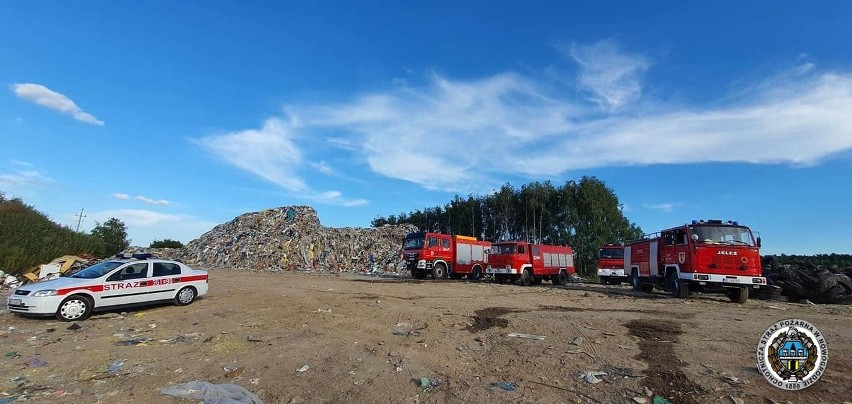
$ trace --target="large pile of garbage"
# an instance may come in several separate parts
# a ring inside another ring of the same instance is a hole
[[[170,256],[200,267],[252,270],[272,270],[372,271],[377,270],[385,271],[395,269],[401,258],[402,241],[408,233],[417,231],[417,227],[412,225],[388,225],[377,228],[331,228],[322,226],[314,209],[308,206],[289,206],[244,214],[227,223],[221,224],[179,249],[169,249],[156,255]]]
[[[767,279],[768,291],[774,290],[781,295],[786,296],[788,301],[797,302],[806,300],[815,303],[841,303],[852,302],[852,268],[825,267],[806,263],[793,265],[787,264],[782,266],[773,256],[763,261],[763,274]]]

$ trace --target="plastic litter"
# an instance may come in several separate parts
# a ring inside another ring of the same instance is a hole
[[[20,357],[20,356],[17,351],[11,351],[5,353],[5,357],[10,358],[15,358]]]
[[[160,390],[161,394],[168,395],[173,397],[197,400],[202,400],[206,404],[230,404],[235,403],[262,404],[262,400],[256,395],[242,387],[234,384],[214,384],[204,381],[194,381],[186,383],[167,387]]]
[[[424,389],[427,389],[436,387],[441,384],[438,380],[427,378],[429,377],[421,377],[420,380],[420,387]]]
[[[602,381],[602,380],[596,376],[600,376],[607,375],[608,373],[600,371],[584,371],[578,377],[584,379],[588,383],[592,384],[596,384]]]
[[[72,330],[72,331],[81,329],[82,327],[77,323],[72,323],[71,325],[67,327],[67,330]]]
[[[508,337],[517,338],[529,339],[540,340],[544,340],[546,336],[529,334],[517,333],[510,333],[509,332]]]
[[[40,367],[44,366],[48,364],[47,362],[38,357],[34,357],[25,363],[30,367]]]
[[[296,370],[296,371],[302,373],[308,371],[310,367],[308,365],[304,365],[297,369]]]
[[[125,362],[125,360],[121,359],[119,360],[115,360],[109,367],[107,371],[111,374],[118,374]]]
[[[658,395],[653,398],[653,404],[670,404],[669,400],[661,396]]]
[[[491,383],[490,382],[489,387],[497,387],[501,389],[509,392],[513,392],[516,391],[518,386],[514,383],[505,381],[499,381],[501,382]]]

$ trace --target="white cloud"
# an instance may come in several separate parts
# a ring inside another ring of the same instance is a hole
[[[70,115],[75,119],[86,123],[103,126],[104,122],[99,120],[91,114],[85,112],[69,98],[42,85],[30,83],[18,83],[11,86],[16,95],[21,98],[35,103],[64,114]]]
[[[150,242],[156,239],[162,240],[167,238],[181,241],[185,243],[197,238],[217,225],[217,223],[206,221],[190,215],[183,215],[165,214],[148,210],[134,209],[121,209],[117,210],[107,210],[95,212],[88,212],[88,223],[93,227],[95,222],[103,223],[112,218],[116,218],[122,221],[127,227],[128,235],[134,246],[148,246]],[[72,219],[76,222],[76,216]]]
[[[37,171],[31,170],[26,171],[18,171],[14,173],[0,173],[0,184],[12,187],[28,187],[44,185],[54,183],[54,179],[44,175]]]
[[[297,192],[305,190],[306,186],[302,180],[296,176],[296,170],[300,165],[302,160],[301,151],[293,141],[293,135],[291,126],[280,118],[269,118],[260,130],[251,129],[211,136],[197,140],[198,144],[219,158],[230,164],[247,171],[291,191]]]
[[[157,199],[157,200],[140,195],[135,197],[136,200],[148,204],[160,206],[168,206],[170,201],[162,199]]]
[[[31,163],[13,159],[9,161],[14,165],[25,167],[32,167],[35,166]]]
[[[548,86],[511,72],[473,81],[454,81],[434,74],[426,85],[361,96],[349,102],[308,106],[288,106],[288,110],[300,116],[300,129],[306,136],[334,133],[334,144],[356,147],[351,153],[380,175],[417,183],[426,188],[457,192],[482,192],[500,185],[509,174],[537,179],[560,176],[569,171],[608,166],[734,162],[805,165],[814,164],[852,147],[852,73],[819,73],[802,75],[779,74],[731,98],[715,103],[713,108],[690,107],[654,100],[637,115],[622,112],[602,116],[579,101],[555,95]]]
[[[657,204],[646,204],[644,205],[646,208],[656,210],[667,213],[671,213],[676,207],[681,204],[675,203],[659,203]]]
[[[111,195],[113,196],[113,197],[120,200],[129,200],[130,198],[131,197],[127,194],[121,193],[115,193]]]
[[[582,45],[572,44],[566,53],[580,66],[580,72],[578,78],[580,88],[590,93],[591,97],[602,109],[615,110],[638,99],[642,92],[641,76],[650,67],[651,63],[646,57],[639,55],[631,55],[623,52],[613,40],[607,40],[589,45]]]
[[[306,185],[304,181],[298,174],[298,170],[303,164],[301,151],[294,141],[294,130],[301,124],[296,116],[291,116],[290,122],[277,118],[267,119],[260,130],[251,129],[211,136],[196,140],[198,144],[220,159],[234,166],[249,172],[292,192],[301,197],[323,203],[347,207],[364,205],[369,202],[363,199],[347,200],[337,191],[317,191]],[[330,171],[330,168],[324,161],[314,165],[322,172]]]
[[[325,161],[321,161],[317,163],[313,163],[312,166],[318,170],[319,172],[327,175],[331,175],[335,173],[334,172],[333,168]]]

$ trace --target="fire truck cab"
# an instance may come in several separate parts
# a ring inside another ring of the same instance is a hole
[[[629,272],[625,272],[624,261],[624,245],[616,244],[608,244],[599,247],[597,266],[597,272],[600,283],[605,285],[610,284],[617,285],[623,282],[628,282],[630,278]]]
[[[766,279],[761,276],[760,248],[760,237],[755,239],[750,229],[733,221],[723,222],[719,220],[703,220],[665,230],[624,246],[624,271],[630,274],[634,289],[648,292],[658,287],[668,291],[675,297],[686,298],[691,291],[714,292],[724,292],[733,302],[744,303],[748,298],[750,289],[755,289],[766,284]]]

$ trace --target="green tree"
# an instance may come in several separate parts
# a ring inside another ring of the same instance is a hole
[[[151,242],[149,248],[180,248],[184,246],[180,241],[168,239],[162,240],[155,240]]]
[[[102,224],[96,222],[96,225],[91,232],[92,236],[100,240],[102,246],[101,253],[102,256],[111,256],[124,250],[129,246],[130,241],[127,237],[126,225],[120,220],[116,218],[111,218]]]

